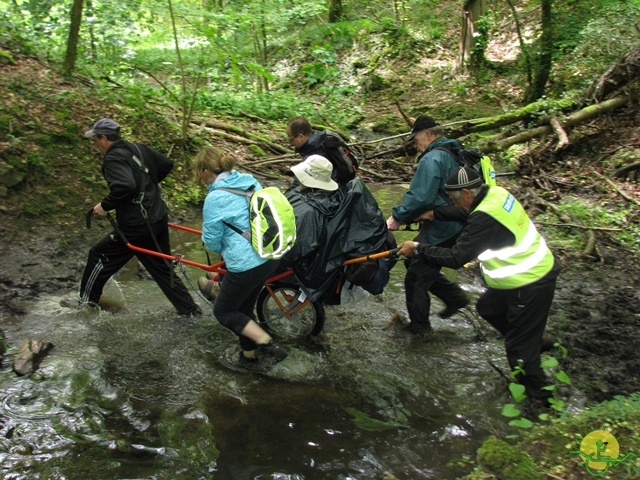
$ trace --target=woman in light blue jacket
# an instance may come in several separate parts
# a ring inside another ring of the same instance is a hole
[[[214,315],[219,322],[238,336],[241,348],[240,359],[241,365],[248,366],[267,356],[271,356],[278,360],[282,359],[286,354],[280,345],[256,323],[254,311],[259,293],[265,280],[274,273],[278,266],[278,261],[261,258],[252,247],[251,242],[229,226],[235,227],[244,233],[249,227],[249,210],[246,196],[223,190],[227,188],[246,190],[253,186],[256,191],[263,188],[252,175],[240,173],[234,169],[236,161],[233,156],[215,147],[207,147],[196,155],[193,166],[195,179],[204,182],[208,187],[209,192],[205,200],[203,212],[202,240],[209,250],[220,253],[225,262],[228,273],[224,274],[214,305]]]

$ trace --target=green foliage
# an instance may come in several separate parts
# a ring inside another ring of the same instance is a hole
[[[637,211],[634,207],[626,204],[600,202],[596,203],[586,199],[566,196],[557,207],[556,212],[548,212],[538,216],[542,220],[546,220],[550,222],[557,222],[556,216],[567,215],[572,221],[588,227],[598,227],[619,229],[608,234],[621,245],[628,249],[635,250],[640,249],[640,228]],[[585,241],[584,231],[574,229],[565,229],[561,227],[545,226],[545,235],[550,242],[556,245],[576,250],[582,249]]]
[[[564,80],[557,86],[558,92],[568,88],[583,89],[591,83],[594,77],[601,74],[622,55],[633,49],[640,39],[637,28],[640,23],[640,3],[635,0],[611,0],[599,1],[592,0],[583,2],[575,2],[571,9],[564,11],[559,15],[556,11],[555,44],[562,54],[557,59],[557,69],[555,76]]]
[[[537,468],[530,456],[521,450],[495,437],[490,437],[478,450],[477,455],[478,461],[486,471],[493,473],[498,478],[506,480],[521,480],[525,479],[532,480],[540,479],[544,478]]]

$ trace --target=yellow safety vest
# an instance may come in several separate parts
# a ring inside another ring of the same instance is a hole
[[[496,250],[487,250],[478,256],[485,281],[490,287],[498,289],[515,289],[534,282],[542,278],[552,269],[554,262],[553,255],[529,218],[521,204],[503,187],[493,186],[488,189],[486,196],[474,210],[486,213],[510,230],[516,236],[514,245]]]

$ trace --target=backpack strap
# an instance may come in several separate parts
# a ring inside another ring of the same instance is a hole
[[[433,149],[434,150],[438,149],[444,151],[445,151],[451,155],[457,162],[461,167],[465,166],[463,161],[459,158],[459,154],[453,150],[447,147],[442,146],[438,146]]]
[[[145,174],[149,174],[149,170],[148,168],[142,161],[143,157],[140,149],[138,145],[139,144],[132,143],[132,144],[136,149],[138,153],[138,156],[135,155],[135,152],[132,156],[132,159]]]
[[[251,196],[255,193],[255,189],[256,185],[254,184],[245,190],[234,188],[220,187],[215,190],[227,191],[231,193],[245,197],[247,201],[248,207],[250,207]],[[244,232],[239,228],[223,220],[224,224],[235,232],[251,242],[251,234],[250,227]]]

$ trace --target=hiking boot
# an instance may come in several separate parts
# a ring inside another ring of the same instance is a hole
[[[220,290],[220,283],[212,280],[210,280],[206,277],[200,277],[197,282],[200,291],[204,297],[208,300],[213,302]]]
[[[469,298],[465,295],[463,300],[454,304],[448,305],[441,311],[438,314],[440,318],[444,319],[448,319],[456,313],[461,309],[465,307],[469,304]]]
[[[258,363],[258,362],[257,358],[253,357],[246,357],[242,351],[239,352],[238,366],[242,368],[251,369],[255,367]]]
[[[549,351],[553,349],[556,342],[556,340],[549,334],[545,332],[546,333],[543,333],[540,347],[540,351],[541,353]]]
[[[432,328],[430,324],[420,324],[415,322],[411,322],[406,326],[406,330],[415,335],[420,336],[425,335],[431,332]]]
[[[179,313],[180,316],[198,316],[203,314],[202,310],[197,304],[192,310],[184,311]]]
[[[280,361],[284,359],[288,354],[288,352],[276,339],[272,339],[269,343],[265,344],[258,344],[256,351],[256,355],[259,360],[270,358],[276,361]]]

